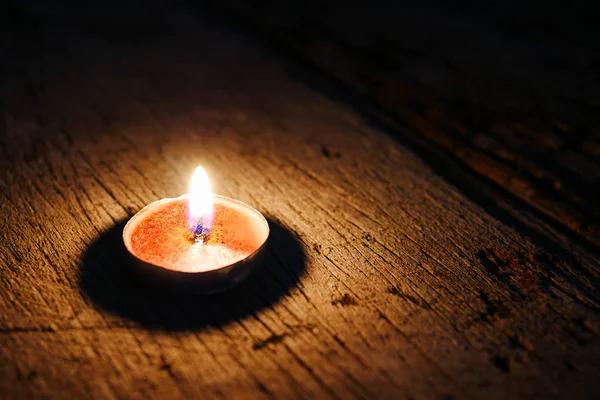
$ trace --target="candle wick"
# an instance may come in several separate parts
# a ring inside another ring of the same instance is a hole
[[[192,233],[191,237],[193,242],[198,244],[202,244],[207,240],[210,233],[210,230],[205,228],[204,224],[200,223],[196,225],[196,227]]]
[[[200,244],[204,244],[208,237],[208,232],[204,232],[202,233],[194,233],[193,235],[193,239],[194,243]]]
[[[207,241],[211,231],[212,219],[212,215],[204,216],[199,218],[195,217],[191,217],[189,221],[190,223],[190,237],[191,241],[195,243],[202,244]]]

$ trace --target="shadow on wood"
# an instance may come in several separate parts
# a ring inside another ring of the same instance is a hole
[[[390,136],[402,146],[411,151],[430,167],[433,171],[496,219],[516,229],[521,233],[533,239],[538,244],[550,249],[555,254],[575,265],[579,265],[569,250],[537,226],[525,222],[512,214],[511,207],[519,207],[522,213],[527,212],[573,240],[586,246],[596,252],[600,251],[600,247],[531,206],[493,182],[485,179],[449,157],[447,153],[430,144],[394,115],[362,95],[359,91],[340,80],[323,72],[315,65],[300,58],[293,58],[297,64],[286,64],[286,71],[291,78],[302,83],[334,102],[348,106],[369,126]],[[283,51],[278,46],[272,51]],[[295,57],[295,53],[283,53]],[[501,196],[504,201],[497,201]]]
[[[227,292],[208,296],[188,296],[169,293],[158,293],[141,284],[133,272],[131,261],[122,241],[122,232],[126,221],[121,222],[104,233],[88,248],[81,261],[79,284],[86,296],[100,309],[136,322],[149,329],[173,331],[198,330],[227,324],[255,314],[261,310],[270,307],[296,286],[305,269],[305,255],[301,244],[293,233],[272,219],[268,218],[270,233],[264,267],[239,286]]]

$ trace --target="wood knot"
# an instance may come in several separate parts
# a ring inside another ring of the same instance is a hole
[[[349,306],[358,304],[357,300],[352,296],[347,293],[342,296],[339,298],[335,299],[330,303],[333,305]]]
[[[287,335],[288,334],[283,334],[279,335],[273,334],[273,335],[262,341],[254,343],[252,347],[254,351],[255,350],[259,350],[270,344],[275,344],[281,342]]]
[[[525,252],[511,252],[501,249],[493,248],[489,248],[484,250],[480,251],[479,255],[486,270],[495,276],[500,280],[508,284],[511,289],[520,295],[526,296],[531,295],[540,295],[550,290],[552,270],[543,264],[547,264],[551,267],[555,267],[549,256],[542,255]]]
[[[333,151],[327,147],[325,146],[321,146],[321,153],[328,159],[337,159],[341,158],[341,153],[337,151]]]

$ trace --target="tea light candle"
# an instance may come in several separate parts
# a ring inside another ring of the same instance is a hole
[[[142,279],[158,288],[184,293],[213,293],[222,291],[236,285],[249,275],[260,263],[263,258],[269,233],[268,223],[262,214],[247,204],[227,197],[212,194],[210,182],[206,173],[202,167],[198,167],[193,175],[190,187],[190,193],[176,198],[163,199],[150,204],[134,215],[126,225],[123,232],[123,240],[128,251],[133,257],[137,272]]]

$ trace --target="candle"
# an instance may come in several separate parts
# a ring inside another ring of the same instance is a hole
[[[269,232],[268,223],[261,213],[244,203],[227,197],[212,194],[210,182],[206,173],[202,167],[198,167],[192,177],[189,193],[177,198],[163,199],[150,204],[134,215],[126,225],[123,232],[123,238],[126,248],[133,257],[137,272],[147,282],[162,289],[173,290],[178,292],[213,293],[225,290],[239,283],[245,278],[259,265],[264,253]]]

